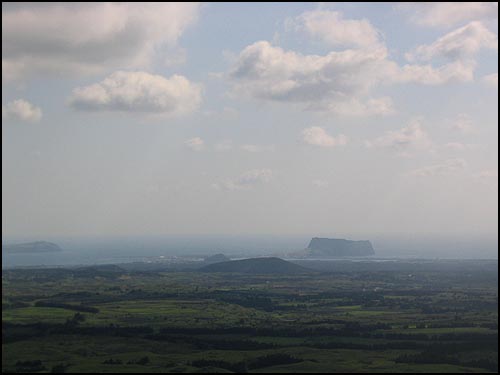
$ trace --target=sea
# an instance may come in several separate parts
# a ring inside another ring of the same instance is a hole
[[[182,262],[188,260],[199,260],[211,255],[221,253],[235,259],[263,256],[277,256],[286,259],[296,259],[296,253],[305,249],[313,236],[335,238],[344,238],[356,240],[370,240],[376,252],[375,256],[364,258],[376,261],[387,261],[393,259],[498,259],[498,237],[494,235],[449,236],[443,235],[355,235],[351,236],[315,235],[195,235],[169,236],[109,236],[75,237],[2,237],[2,245],[36,241],[45,241],[54,242],[62,248],[62,252],[27,254],[2,254],[2,269],[17,267],[67,266],[114,264],[138,262]]]

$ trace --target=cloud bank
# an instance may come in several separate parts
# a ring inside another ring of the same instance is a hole
[[[389,115],[395,112],[392,99],[386,96],[377,95],[375,90],[384,86],[412,83],[426,85],[441,85],[449,83],[473,81],[479,52],[484,49],[498,50],[498,37],[479,21],[473,21],[442,36],[432,43],[418,46],[405,54],[408,64],[401,65],[390,59],[388,50],[376,29],[366,20],[347,20],[337,11],[317,10],[304,13],[288,22],[288,26],[305,33],[310,37],[319,39],[329,46],[342,47],[347,49],[332,51],[324,55],[307,55],[272,45],[269,41],[261,40],[248,45],[236,57],[232,67],[227,74],[235,94],[264,101],[297,104],[304,110],[330,112],[345,116]]]
[[[41,4],[27,3],[2,5],[2,75],[5,80],[12,80],[45,74],[88,74],[117,69],[142,68],[148,67],[158,52],[173,48],[184,31],[197,20],[200,6],[196,3],[48,3]]]

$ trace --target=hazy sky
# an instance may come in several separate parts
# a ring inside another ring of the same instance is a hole
[[[4,236],[187,234],[398,233],[497,233],[498,220],[498,3],[375,4],[351,3],[319,3],[131,4],[82,3],[76,4],[2,3],[2,231]]]

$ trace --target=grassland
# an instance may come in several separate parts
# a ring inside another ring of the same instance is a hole
[[[375,263],[366,270],[344,268],[340,271],[293,275],[252,275],[217,273],[154,271],[145,272],[117,267],[97,267],[77,269],[54,269],[4,270],[2,276],[2,372],[15,372],[298,372],[498,372],[498,281],[497,264],[470,263],[465,265],[457,261],[456,267],[420,267],[415,272],[379,270]]]

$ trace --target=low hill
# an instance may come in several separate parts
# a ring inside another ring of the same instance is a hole
[[[370,241],[356,241],[341,239],[319,238],[312,238],[307,249],[307,255],[315,257],[324,257],[365,256],[374,255],[375,252]]]
[[[266,257],[264,258],[254,258],[224,262],[211,264],[201,268],[200,271],[205,272],[224,272],[235,273],[258,274],[301,274],[315,272],[306,268],[279,258],[273,257]]]
[[[36,242],[24,243],[18,244],[6,245],[2,245],[2,249],[4,253],[12,254],[25,253],[40,253],[55,252],[59,252],[63,250],[56,244],[50,242],[42,241],[38,241]]]
[[[204,259],[204,262],[208,264],[224,262],[230,261],[231,259],[225,255],[223,254],[215,254]]]

